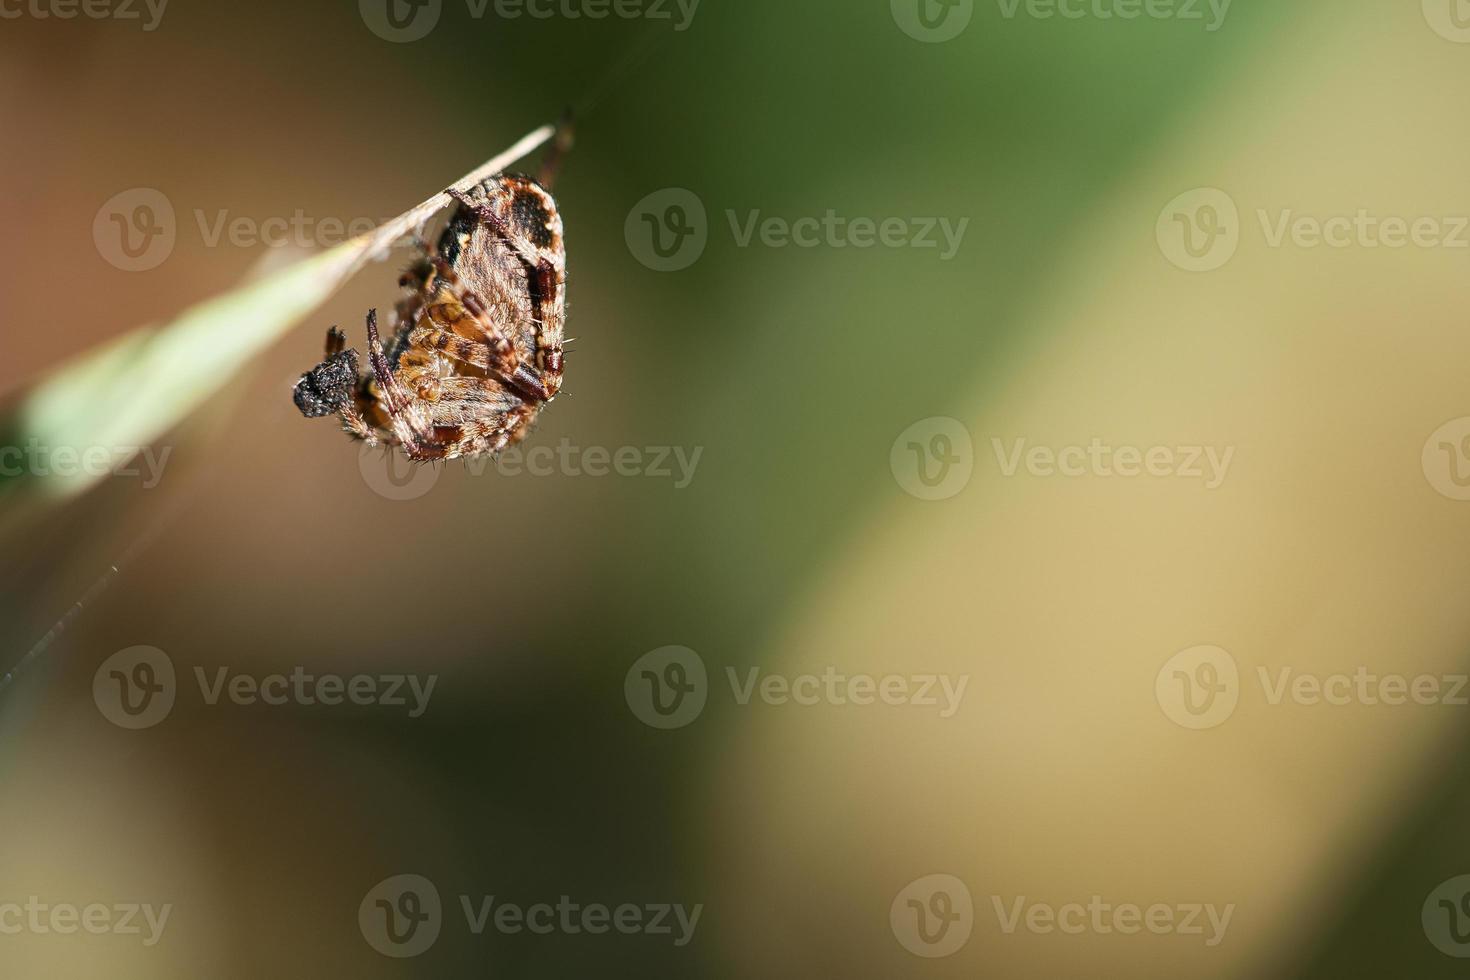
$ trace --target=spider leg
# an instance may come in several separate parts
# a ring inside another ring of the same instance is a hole
[[[536,366],[517,365],[509,376],[515,384],[537,400],[550,401],[559,392],[564,365],[564,354],[560,336],[565,284],[564,271],[549,257],[511,229],[495,209],[485,202],[473,200],[464,193],[451,189],[450,193],[461,206],[474,212],[519,259],[525,267],[528,285],[532,294],[532,313],[535,326]]]
[[[432,416],[437,402],[481,405],[480,411],[508,411],[524,404],[524,399],[500,379],[459,375],[445,376],[439,351],[412,345],[400,361],[396,373],[399,383],[426,405]],[[433,417],[438,425],[438,416]]]
[[[390,411],[396,413],[405,411],[407,407],[407,394],[401,389],[393,375],[384,352],[378,328],[377,309],[370,309],[366,316],[366,327],[369,351],[369,361],[371,369]]]
[[[515,233],[495,208],[485,201],[471,198],[465,192],[452,188],[447,193],[462,207],[474,213],[478,219],[486,223],[500,240],[512,249],[529,271],[535,271],[542,256],[535,247],[522,236]]]
[[[422,291],[434,269],[432,258],[434,254],[425,240],[417,235],[408,242],[418,255],[409,264],[400,278],[399,285],[417,291]]]
[[[438,384],[439,402],[474,407],[476,411],[483,413],[487,405],[496,411],[507,412],[524,406],[523,400],[507,390],[497,381],[485,378],[459,376],[441,379]]]
[[[409,335],[409,343],[414,346],[487,371],[495,371],[501,362],[501,356],[497,351],[484,343],[466,338],[458,334],[441,328],[431,315],[428,321],[414,328]]]
[[[561,321],[564,304],[565,275],[545,256],[539,258],[534,274],[537,315],[537,359],[546,379],[545,385],[553,397],[559,391],[564,367],[564,353],[561,336]]]
[[[339,415],[343,423],[343,430],[353,437],[365,441],[372,446],[376,446],[379,442],[377,435],[373,429],[366,423],[355,405],[347,402],[339,411]]]
[[[553,185],[566,155],[574,145],[575,131],[572,110],[569,106],[563,112],[556,125],[556,130],[538,173],[538,182],[549,190]]]
[[[499,412],[486,415],[482,404],[462,404],[448,402],[435,405],[435,414],[441,418],[445,427],[452,427],[458,438],[448,458],[477,455],[493,455],[522,440],[529,431],[529,423],[535,418],[536,410],[523,404],[503,413]]]
[[[376,309],[366,314],[370,364],[393,428],[397,443],[412,460],[419,461],[445,458],[446,448],[443,440],[435,431],[418,400],[402,387],[390,368],[379,336]]]
[[[400,299],[395,306],[396,322],[400,324],[412,324],[417,323],[424,310],[425,300],[422,291],[415,291]]]
[[[499,354],[487,345],[429,325],[420,325],[413,330],[409,337],[410,343],[444,355],[458,361],[492,372],[501,381],[529,401],[549,402],[557,392],[535,368],[522,363],[509,372],[502,371]]]
[[[395,305],[398,325],[416,323],[427,301],[428,285],[435,272],[434,254],[427,242],[416,234],[409,240],[409,244],[417,254],[405,269],[399,280],[399,285],[408,291]]]
[[[488,366],[500,374],[508,376],[513,374],[521,362],[521,355],[514,345],[503,333],[492,316],[484,299],[476,292],[468,288],[451,264],[436,253],[430,259],[438,278],[455,302],[435,304],[429,308],[429,317],[443,329],[454,332],[457,325],[467,324],[468,328],[484,338],[484,344],[493,351],[497,359],[496,363]]]
[[[445,380],[432,362],[411,348],[400,361],[398,369],[398,377],[400,384],[413,393],[420,401],[428,403],[432,413],[432,405],[441,399],[441,385]]]

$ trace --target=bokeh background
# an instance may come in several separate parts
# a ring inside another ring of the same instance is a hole
[[[373,265],[151,449],[170,452],[160,481],[123,476],[9,522],[0,595],[0,671],[45,646],[0,696],[0,903],[170,905],[163,937],[0,932],[5,977],[1305,977],[1462,975],[1470,946],[1467,709],[1448,697],[1470,665],[1470,496],[1461,479],[1470,414],[1470,188],[1462,100],[1470,70],[1470,12],[1457,0],[1200,4],[1045,4],[711,1],[656,17],[572,18],[593,0],[564,0],[543,20],[465,4],[393,8],[426,35],[395,38],[383,4],[171,1],[159,16],[54,16],[64,0],[0,4],[0,386],[15,398],[68,359],[309,252],[210,236],[219,220],[309,219],[308,246],[335,244],[328,222],[381,221],[425,198],[572,104],[582,117],[558,192],[568,229],[573,347],[565,390],[526,447],[677,448],[698,461],[691,478],[449,466],[417,476],[296,415],[288,391],[335,322],[360,346],[365,308],[392,305],[395,266]],[[411,674],[436,680],[429,708],[208,703],[195,674],[260,677],[299,669],[316,675]],[[469,929],[459,901],[702,906],[693,937]],[[740,703],[728,676],[821,674],[965,679],[956,712],[920,704]],[[826,216],[968,221],[958,248],[742,245],[731,222]],[[1006,471],[1012,446],[1087,446],[1210,447],[1233,454],[1225,479]],[[1094,899],[1113,905],[1229,908],[1224,932],[1004,927],[1015,903],[1055,910]],[[164,652],[177,673],[173,709],[150,728],[121,728],[105,712],[109,657],[141,645]],[[383,956],[370,935],[374,890],[405,873],[430,880],[442,901],[438,940],[414,957]],[[109,202],[141,187],[170,202],[175,242],[154,268],[128,272],[106,236]],[[1433,704],[1270,698],[1278,678],[1362,672],[1441,684]],[[651,725],[641,658],[674,645],[694,692],[678,728]],[[1280,221],[1360,214],[1427,229],[1397,248],[1356,229],[1336,247],[1274,234]],[[690,227],[676,270],[649,253],[659,224]]]

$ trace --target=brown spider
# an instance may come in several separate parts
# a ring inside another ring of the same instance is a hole
[[[415,463],[497,453],[524,438],[543,406],[554,399],[563,382],[566,263],[562,220],[549,188],[571,134],[564,122],[543,165],[540,181],[518,174],[496,174],[465,193],[450,191],[457,204],[434,250],[416,240],[419,255],[399,282],[409,291],[399,303],[386,350],[379,337],[376,309],[366,316],[369,371],[359,374],[359,356],[335,325],[327,333],[325,361],[302,376],[292,393],[297,408],[308,418],[339,414],[345,431],[356,438],[400,447]]]

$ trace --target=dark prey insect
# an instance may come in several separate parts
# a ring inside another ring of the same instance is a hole
[[[561,389],[564,364],[565,283],[566,263],[563,222],[549,188],[570,134],[563,124],[543,165],[540,181],[518,174],[498,173],[464,193],[451,192],[457,203],[435,249],[416,241],[419,254],[399,282],[407,291],[398,303],[386,348],[380,340],[376,309],[367,312],[368,370],[359,372],[359,356],[336,326],[328,330],[325,361],[302,376],[294,390],[294,403],[308,419],[338,414],[346,431],[355,438],[399,447],[412,461],[421,462],[497,453],[524,438],[541,410]]]

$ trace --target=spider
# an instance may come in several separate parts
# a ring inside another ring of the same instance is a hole
[[[397,446],[415,463],[495,454],[525,438],[539,413],[560,391],[564,366],[565,280],[566,262],[562,219],[550,191],[561,157],[570,144],[570,127],[564,118],[537,180],[519,174],[497,173],[466,192],[450,191],[457,204],[434,250],[415,239],[417,256],[399,282],[407,294],[397,303],[391,335],[385,347],[380,338],[376,309],[367,312],[368,371],[359,373],[359,356],[335,325],[327,333],[325,361],[303,375],[292,392],[295,405],[308,419],[338,414],[348,435],[370,443]]]

